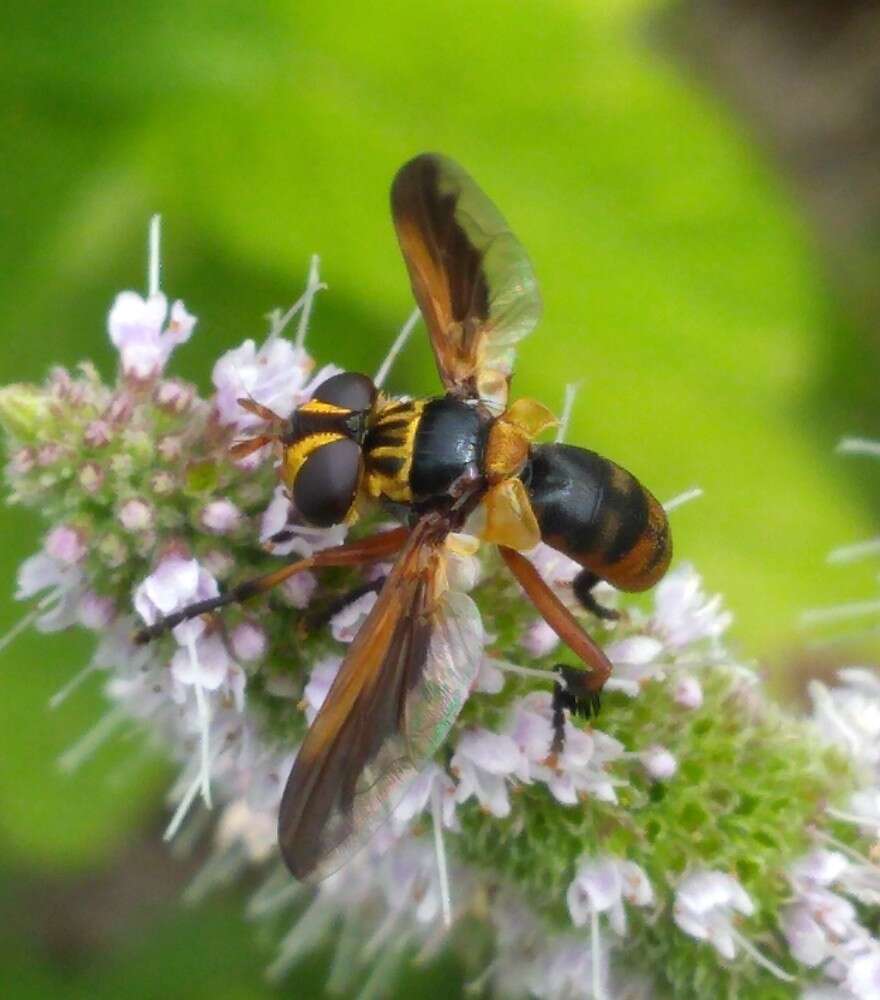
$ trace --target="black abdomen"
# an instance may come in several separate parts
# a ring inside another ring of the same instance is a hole
[[[671,558],[671,540],[664,510],[652,495],[626,470],[592,451],[562,444],[534,446],[522,478],[527,488],[545,542],[622,590],[637,591],[649,588],[664,574]]]
[[[488,425],[475,408],[453,398],[446,397],[429,401],[423,410],[415,436],[412,463],[410,471],[410,485],[414,499],[419,499],[446,494],[454,482],[471,469],[480,472]]]

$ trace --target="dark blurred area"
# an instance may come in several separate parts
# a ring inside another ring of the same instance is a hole
[[[94,357],[109,375],[114,361],[103,329],[107,307],[118,289],[144,286],[146,221],[154,210],[164,213],[164,286],[199,316],[199,332],[174,362],[204,389],[218,353],[265,331],[265,314],[297,298],[312,251],[320,252],[329,289],[318,301],[309,343],[318,359],[372,371],[411,304],[387,216],[387,185],[398,164],[421,149],[438,148],[460,159],[501,206],[535,259],[546,303],[546,320],[521,353],[518,389],[558,407],[566,380],[585,378],[571,437],[625,462],[665,498],[698,484],[706,498],[674,515],[678,558],[694,561],[735,612],[741,649],[768,664],[779,690],[800,691],[806,678],[877,651],[870,642],[811,649],[796,619],[805,607],[874,596],[874,567],[827,567],[826,551],[872,533],[880,499],[880,469],[832,454],[841,434],[880,435],[876,371],[880,344],[880,9],[877,3],[617,0],[585,9],[571,3],[390,4],[382,11],[345,3],[307,10],[284,0],[254,8],[237,0],[119,5],[18,5],[8,13],[0,54],[3,207],[0,211],[0,318],[8,346],[0,354],[3,382],[41,379],[49,365]],[[274,995],[263,978],[274,940],[244,920],[241,891],[232,889],[188,908],[180,900],[200,857],[175,858],[161,841],[166,768],[156,752],[129,766],[140,738],[119,741],[74,776],[58,775],[52,763],[103,711],[96,680],[56,714],[45,703],[89,656],[83,638],[29,635],[4,652],[0,675],[0,972],[4,997],[253,997]],[[31,511],[4,513],[3,594],[12,593],[17,564],[38,547],[41,529]],[[426,344],[414,344],[395,371],[394,391],[434,392],[436,380]],[[401,984],[400,995],[452,996],[463,989],[453,964],[443,961]],[[327,957],[321,954],[276,992],[297,997],[321,996]],[[11,627],[23,610],[6,599],[0,629]]]

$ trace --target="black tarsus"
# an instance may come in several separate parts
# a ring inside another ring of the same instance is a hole
[[[133,641],[139,645],[146,644],[183,622],[215,610],[228,604],[246,601],[260,593],[259,579],[246,581],[216,597],[197,602],[161,618],[152,624],[134,632]]]
[[[565,711],[588,720],[598,715],[601,704],[600,692],[590,690],[586,683],[590,672],[564,664],[558,664],[553,668],[562,678],[554,684],[552,700],[552,714],[553,736],[550,753],[558,756],[563,752],[565,744]]]
[[[584,608],[603,620],[608,621],[616,621],[620,619],[621,615],[619,611],[601,605],[592,593],[592,589],[600,582],[600,577],[588,569],[584,569],[575,577],[572,587],[575,595]]]
[[[324,607],[309,612],[303,617],[302,624],[307,633],[318,631],[328,625],[332,618],[361,597],[370,592],[379,593],[387,577],[384,573],[375,579],[361,583],[326,603]]]

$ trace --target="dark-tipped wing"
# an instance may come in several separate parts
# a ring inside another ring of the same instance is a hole
[[[284,792],[279,816],[279,841],[284,860],[297,879],[320,879],[338,868],[361,846],[397,803],[407,784],[441,745],[467,697],[482,657],[482,627],[478,611],[468,595],[448,589],[445,570],[447,529],[434,514],[417,524],[386,582],[376,604],[358,632],[334,682],[299,751]]]
[[[541,315],[541,300],[529,257],[496,207],[458,163],[437,154],[423,154],[406,163],[397,173],[391,188],[392,215],[415,296],[427,326],[440,375],[447,390],[459,396],[479,398],[504,406],[513,365],[515,344],[533,330]]]

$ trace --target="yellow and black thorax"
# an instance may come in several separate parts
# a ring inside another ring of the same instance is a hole
[[[487,531],[497,540],[507,544],[522,536],[522,530],[510,531],[512,522],[528,521],[531,539],[537,528],[518,477],[528,458],[531,441],[552,419],[547,410],[535,402],[521,399],[497,418],[485,407],[451,396],[398,400],[379,394],[368,377],[353,373],[341,373],[320,384],[311,400],[297,408],[283,437],[282,477],[303,520],[318,527],[354,521],[360,500],[373,501],[392,508],[441,501],[475,491],[486,494],[492,516]],[[499,534],[497,529],[503,520],[508,526]]]

